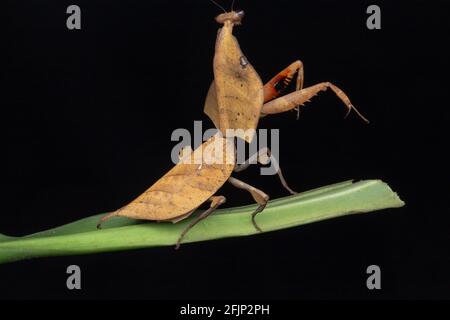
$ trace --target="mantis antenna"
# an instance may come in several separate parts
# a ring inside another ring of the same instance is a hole
[[[225,9],[219,4],[215,1],[214,0],[210,0],[210,1],[222,10],[223,10],[224,13],[227,13]]]
[[[230,11],[233,11],[234,7],[235,0],[232,0],[231,9]]]

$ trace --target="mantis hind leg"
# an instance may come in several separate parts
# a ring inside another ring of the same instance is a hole
[[[107,214],[100,218],[100,219],[96,226],[97,229],[101,229],[101,227],[102,223],[106,221],[107,220],[108,220],[112,217],[117,215],[119,210],[114,211]]]
[[[198,216],[191,222],[189,224],[183,231],[180,235],[178,239],[176,244],[175,249],[179,249],[181,242],[189,230],[193,228],[198,222],[204,219],[210,215],[212,213],[221,205],[226,202],[226,198],[223,196],[213,196],[208,199],[212,202],[211,203],[210,208],[206,210]]]
[[[251,218],[252,222],[254,226],[258,231],[262,232],[262,230],[257,224],[255,220],[256,215],[262,211],[263,211],[267,204],[269,200],[269,196],[262,191],[244,182],[233,177],[230,177],[228,180],[232,185],[236,187],[241,189],[246,190],[251,194],[254,199],[259,205],[256,210],[252,213]]]
[[[166,219],[162,220],[158,220],[155,222],[167,222],[178,223],[178,222],[183,220],[187,218],[194,213],[197,208],[194,209],[180,216],[173,218]]]

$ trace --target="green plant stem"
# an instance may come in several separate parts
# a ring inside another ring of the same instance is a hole
[[[175,244],[180,234],[192,218],[187,219],[175,224],[169,223],[139,222],[130,219],[118,217],[112,219],[105,223],[102,230],[97,230],[96,225],[102,214],[87,218],[56,228],[22,237],[10,237],[0,234],[0,263],[3,263],[38,257],[85,254],[161,246],[171,246]],[[257,216],[257,222],[264,232],[282,229],[346,215],[403,206],[404,202],[391,190],[387,184],[379,180],[367,180],[356,182],[348,181],[312,190],[296,195],[270,201],[265,210]],[[221,209],[206,219],[200,222],[191,230],[187,234],[183,243],[194,242],[230,237],[253,235],[259,233],[251,223],[250,215],[256,207],[254,204],[249,206]]]

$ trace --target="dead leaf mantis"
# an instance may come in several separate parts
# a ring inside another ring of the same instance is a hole
[[[236,164],[235,138],[241,138],[248,142],[251,142],[260,117],[270,114],[275,114],[294,109],[306,102],[320,91],[329,88],[345,103],[349,111],[353,108],[360,117],[367,121],[353,106],[344,92],[328,81],[303,89],[303,64],[297,60],[264,85],[259,76],[242,52],[236,39],[232,34],[233,26],[240,24],[244,15],[243,11],[232,11],[223,13],[216,17],[216,21],[223,25],[217,35],[214,60],[214,80],[209,89],[205,104],[204,110],[220,131],[192,152],[181,154],[179,163],[142,194],[127,205],[102,217],[96,227],[100,228],[101,223],[114,216],[123,216],[136,219],[177,222],[188,217],[204,202],[209,201],[211,206],[195,218],[180,235],[175,248],[178,248],[185,235],[195,224],[204,219],[227,200],[225,196],[215,194],[221,186],[227,181],[236,187],[248,191],[259,205],[251,216],[252,222],[257,229],[261,231],[255,220],[256,215],[264,209],[269,199],[266,193],[250,185],[231,176],[233,171],[238,172],[243,170],[256,160],[263,164],[276,160],[267,148],[262,149],[243,164]],[[297,72],[296,92],[277,98],[283,88],[288,84]],[[278,166],[279,177],[284,187],[291,193],[295,193],[287,184]],[[230,134],[228,129],[240,129]],[[219,160],[218,154],[222,155]]]

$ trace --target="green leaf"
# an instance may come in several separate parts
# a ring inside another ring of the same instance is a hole
[[[63,226],[22,237],[11,237],[0,234],[0,263],[3,263],[38,257],[85,254],[161,246],[174,246],[180,234],[192,218],[186,219],[176,224],[168,223],[143,222],[121,217],[115,217],[103,224],[103,230],[97,230],[96,225],[99,219],[103,214],[99,214]],[[366,180],[354,183],[350,181],[339,183],[316,189],[299,194],[270,201],[265,210],[256,216],[257,222],[264,232],[282,229],[351,214],[368,212],[387,208],[400,207],[405,204],[389,187],[386,183],[379,180]],[[255,209],[256,205],[249,205],[240,207],[220,209],[206,219],[200,222],[187,233],[183,243],[194,242],[230,237],[253,235],[260,233],[252,226],[250,215]]]

